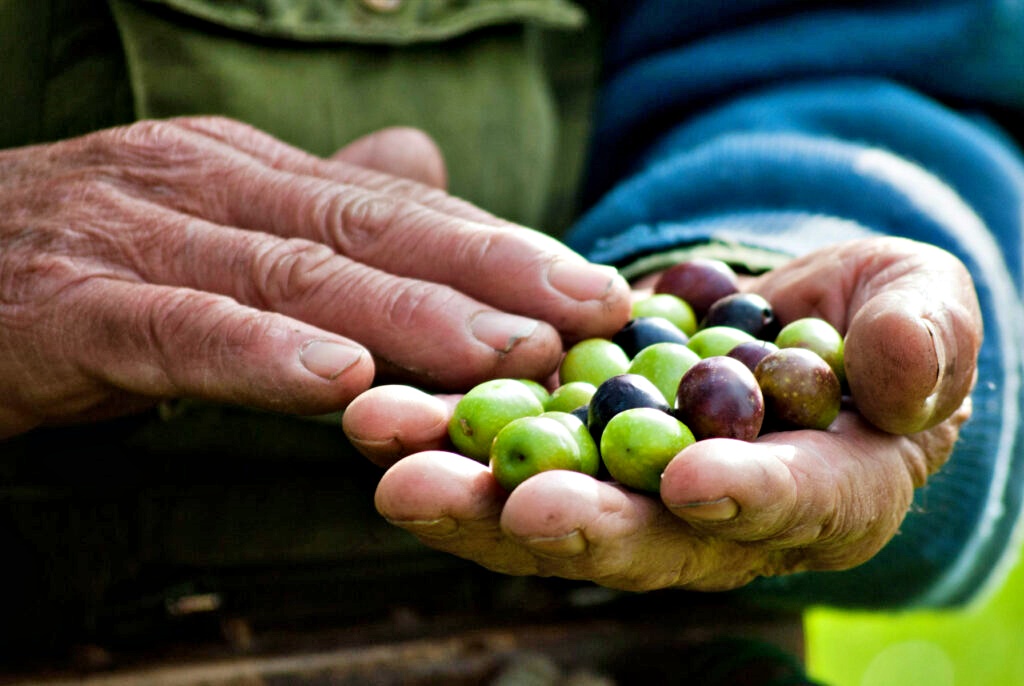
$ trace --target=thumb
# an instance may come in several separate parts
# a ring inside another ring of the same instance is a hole
[[[973,386],[982,335],[982,320],[973,282],[966,266],[952,254],[932,245],[899,238],[888,237],[852,241],[805,255],[760,278],[753,288],[771,302],[783,322],[806,316],[821,316],[836,325],[845,336],[845,367],[850,390],[859,412],[877,427],[894,434],[914,433],[937,425],[958,409]]]
[[[332,159],[415,181],[436,188],[443,189],[447,187],[447,172],[442,153],[436,144],[425,132],[409,127],[391,127],[369,134],[352,142],[333,155]]]
[[[885,290],[870,297],[853,316],[846,337],[845,352],[847,373],[852,395],[861,414],[878,427],[893,433],[914,433],[932,427],[948,418],[961,404],[973,386],[981,335],[981,320],[966,271],[959,264],[944,260],[934,265],[923,266],[888,284]]]

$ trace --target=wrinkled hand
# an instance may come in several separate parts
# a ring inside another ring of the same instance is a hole
[[[629,285],[608,269],[590,265],[551,238],[501,221],[443,192],[445,169],[438,150],[422,133],[394,128],[355,142],[330,160],[313,157],[242,124],[222,119],[190,118],[137,124],[64,142],[0,151],[0,438],[40,425],[116,416],[170,397],[193,397],[287,412],[316,413],[336,410],[369,386],[376,372],[433,388],[462,388],[492,375],[541,378],[556,368],[564,341],[615,330],[628,317]]]
[[[484,465],[446,451],[443,430],[455,397],[434,397],[404,386],[377,387],[356,400],[343,417],[347,434],[364,453],[380,465],[395,464],[383,476],[375,496],[378,509],[388,520],[416,534],[424,543],[509,574],[538,574],[590,580],[612,587],[635,590],[675,587],[708,590],[736,588],[759,576],[849,568],[870,559],[897,532],[917,488],[948,459],[962,422],[967,419],[982,327],[972,283],[964,267],[949,253],[895,238],[841,244],[792,262],[746,285],[770,299],[784,322],[804,316],[823,316],[847,334],[846,360],[849,378],[861,414],[846,408],[828,431],[807,430],[766,434],[753,443],[722,439],[703,440],[680,452],[662,475],[661,500],[572,472],[545,472],[505,495]]]

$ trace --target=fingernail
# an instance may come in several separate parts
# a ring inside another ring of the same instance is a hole
[[[538,322],[534,320],[517,316],[491,311],[482,311],[474,315],[468,323],[473,336],[486,345],[501,353],[509,353],[519,341],[531,336],[538,326]]]
[[[584,262],[560,259],[553,262],[548,269],[547,276],[548,283],[563,294],[577,301],[597,300],[603,298],[612,288],[615,282],[620,278],[617,271],[611,267]]]
[[[524,539],[524,543],[536,552],[554,557],[564,558],[573,557],[585,552],[588,544],[581,531],[574,530],[564,536],[552,537],[537,537]]]
[[[312,340],[304,343],[299,352],[300,360],[305,368],[314,374],[326,380],[334,380],[361,359],[364,353],[362,348],[329,341]]]
[[[684,518],[711,522],[724,521],[734,518],[739,512],[738,502],[727,496],[716,500],[701,502],[687,503],[679,505],[672,505],[671,508]]]
[[[436,519],[424,520],[387,520],[391,523],[416,535],[431,537],[442,537],[452,535],[458,530],[459,526],[458,522],[453,518],[449,516],[443,516]]]

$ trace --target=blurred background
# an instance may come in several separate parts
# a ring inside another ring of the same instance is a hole
[[[806,615],[807,659],[810,673],[830,686],[1024,686],[1024,564],[1019,562],[1003,586],[978,606],[956,611],[871,614],[815,610]]]

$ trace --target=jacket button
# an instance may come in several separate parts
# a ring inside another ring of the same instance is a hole
[[[384,13],[394,12],[401,8],[405,0],[361,0],[362,4],[367,8],[375,12]]]

